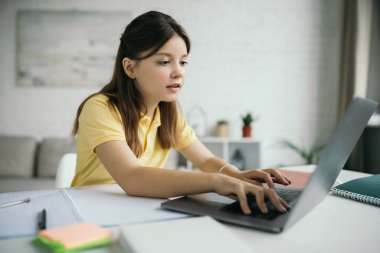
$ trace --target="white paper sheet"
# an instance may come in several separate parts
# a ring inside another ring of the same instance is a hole
[[[161,220],[174,219],[186,217],[190,215],[164,210],[160,207],[161,202],[166,201],[166,199],[160,199],[128,196],[116,183],[112,185],[105,185],[93,187],[73,188],[67,190],[69,194],[85,219],[86,221],[95,223],[102,226],[113,226],[123,224],[140,223]]]
[[[65,189],[58,190],[25,191],[21,192],[0,193],[0,204],[8,202],[28,198],[32,200],[28,203],[24,203],[6,207],[0,209],[0,238],[12,237],[16,236],[35,235],[38,231],[38,225],[39,215],[44,208],[47,212],[47,228],[51,228],[82,221],[83,218],[74,205],[67,194]]]

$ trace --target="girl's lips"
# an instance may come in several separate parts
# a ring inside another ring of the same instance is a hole
[[[179,91],[181,87],[181,85],[179,84],[174,84],[166,86],[166,88],[173,92]]]
[[[179,84],[171,84],[173,85],[168,85],[167,88],[179,88],[182,86]]]

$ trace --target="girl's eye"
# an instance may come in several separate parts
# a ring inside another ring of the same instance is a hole
[[[159,61],[158,64],[164,66],[168,65],[170,62],[171,61]]]
[[[183,66],[189,65],[188,64],[188,62],[186,61],[182,61],[179,63]]]

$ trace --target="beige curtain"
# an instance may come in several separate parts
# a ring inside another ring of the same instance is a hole
[[[352,98],[356,96],[362,97],[366,97],[367,93],[368,75],[369,58],[371,31],[372,0],[345,0],[344,3],[343,24],[342,45],[341,74],[339,91],[338,117],[341,118]],[[345,168],[360,171],[364,171],[363,139],[360,139],[353,152]]]

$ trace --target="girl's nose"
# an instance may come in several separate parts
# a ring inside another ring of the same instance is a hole
[[[183,66],[182,66],[178,64],[177,63],[172,72],[172,73],[171,77],[174,78],[178,78],[183,77],[184,73],[184,71]]]

